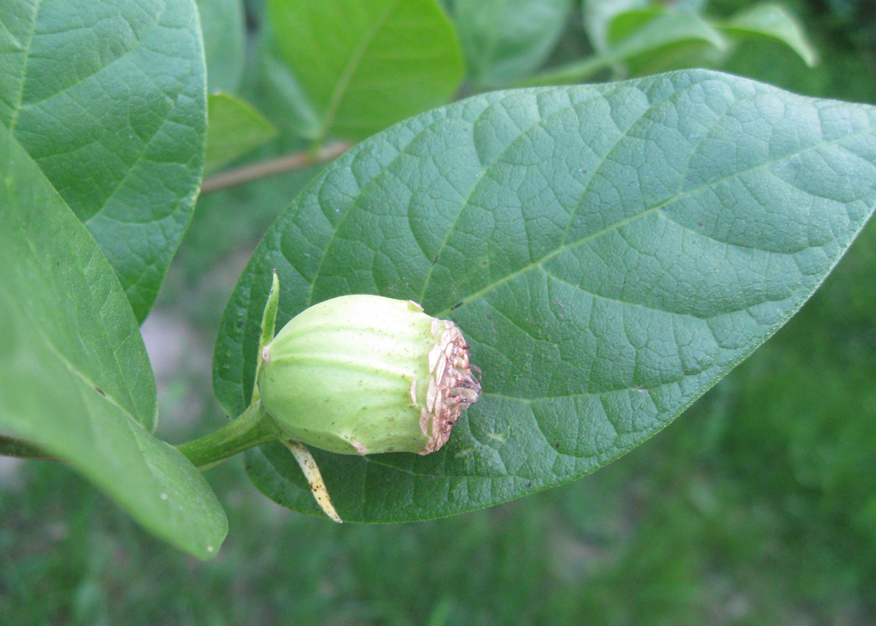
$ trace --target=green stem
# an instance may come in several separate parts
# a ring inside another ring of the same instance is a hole
[[[232,456],[252,447],[279,440],[281,436],[279,430],[273,420],[263,410],[259,401],[252,404],[237,418],[220,429],[201,438],[178,446],[178,450],[184,454],[196,467],[202,470],[207,469]]]
[[[42,460],[57,460],[50,456],[37,446],[28,442],[13,437],[0,435],[0,456],[5,456],[21,458],[26,458]]]

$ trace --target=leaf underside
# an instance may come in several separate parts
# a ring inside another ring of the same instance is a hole
[[[339,514],[345,521],[390,522],[435,518],[498,503],[576,479],[612,461],[658,432],[785,323],[827,275],[871,214],[876,200],[876,108],[804,98],[750,80],[696,69],[612,84],[488,93],[415,117],[372,137],[334,163],[302,192],[266,235],[240,281],[225,312],[214,356],[214,387],[230,414],[245,408],[252,386],[262,311],[275,267],[282,287],[279,325],[313,303],[347,293],[372,293],[421,302],[428,313],[457,321],[471,345],[472,361],[483,369],[483,397],[463,415],[444,449],[425,457],[406,454],[343,456],[314,451]],[[263,492],[286,507],[319,514],[294,460],[278,445],[248,453],[248,475]]]

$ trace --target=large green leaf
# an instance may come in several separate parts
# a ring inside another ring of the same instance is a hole
[[[172,256],[189,221],[200,182],[205,136],[205,71],[195,0],[121,0],[98,3],[88,0],[30,2],[2,0],[0,11],[0,119],[36,162],[75,214],[84,222],[115,269],[140,321],[151,307]]]
[[[202,476],[183,455],[150,434],[155,424],[156,396],[154,379],[136,321],[113,270],[88,233],[14,138],[0,125],[0,274],[0,430],[31,442],[68,463],[97,484],[151,532],[203,559],[212,556],[223,540],[227,525],[223,510]]]
[[[429,456],[390,454],[358,458],[315,452],[338,511],[346,520],[393,521],[430,518],[494,504],[578,478],[616,459],[660,430],[781,326],[819,285],[870,215],[876,202],[876,108],[805,98],[738,77],[696,69],[612,84],[488,93],[418,116],[365,141],[316,178],[267,234],[238,285],[225,314],[214,357],[214,386],[229,413],[244,408],[251,390],[260,319],[273,267],[279,271],[282,289],[278,324],[319,300],[347,293],[375,293],[422,302],[427,313],[456,320],[472,346],[472,361],[483,369],[484,397],[464,414],[445,448]],[[300,473],[280,447],[267,446],[249,455],[250,476],[265,493],[286,506],[312,513],[316,509]]]
[[[270,20],[276,46],[296,77],[311,109],[319,113],[319,137],[331,134],[350,139],[361,139],[404,118],[448,101],[457,89],[463,74],[462,54],[450,23],[435,0],[334,0],[330,2],[289,2],[285,0],[268,0]]]
[[[566,26],[572,5],[571,0],[454,0],[454,20],[457,24],[461,43],[467,59],[469,76],[477,84],[489,87],[506,85],[525,77],[537,69],[547,58]]]

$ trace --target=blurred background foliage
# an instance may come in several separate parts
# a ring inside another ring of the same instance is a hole
[[[372,625],[517,624],[698,625],[702,624],[863,625],[876,623],[876,280],[876,224],[870,225],[816,295],[785,328],[660,435],[605,469],[569,485],[490,509],[435,522],[389,526],[336,525],[280,509],[246,481],[242,458],[232,460],[207,474],[230,516],[230,537],[215,560],[201,563],[146,535],[99,493],[63,466],[37,461],[0,463],[0,622],[6,626],[45,624],[290,624]],[[203,196],[154,310],[143,329],[159,382],[163,438],[179,443],[219,427],[226,419],[213,399],[209,383],[212,343],[225,302],[260,235],[316,171],[309,167]],[[876,104],[876,7],[871,0],[789,0],[781,4],[800,19],[821,63],[809,68],[798,52],[771,38],[752,39],[725,52],[713,65],[803,94]],[[239,96],[262,131],[259,148],[232,161],[232,166],[258,162],[310,146],[288,122],[289,86],[264,46],[265,2],[200,1],[204,26],[231,37],[214,52],[225,57],[224,71],[211,73],[211,89]],[[568,24],[537,52],[548,68],[563,67],[600,47],[586,36],[581,6],[546,1]],[[685,1],[717,23],[758,3],[741,0],[716,0],[710,3]],[[635,64],[600,67],[590,80],[607,80],[635,71]],[[462,93],[478,91],[486,70],[471,71]],[[230,13],[246,28],[221,26]],[[510,76],[505,66],[485,83]],[[451,12],[472,3],[446,2]]]

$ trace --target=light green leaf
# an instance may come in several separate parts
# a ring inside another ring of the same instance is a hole
[[[0,268],[0,423],[1,432],[24,439],[68,463],[109,494],[141,524],[156,535],[203,559],[214,555],[228,530],[224,512],[205,480],[183,455],[151,435],[156,416],[156,391],[149,361],[131,308],[111,267],[89,234],[57,194],[36,165],[4,127],[0,125]]]
[[[795,16],[784,7],[780,5],[771,3],[758,3],[737,14],[721,26],[723,31],[739,38],[764,37],[774,39],[788,46],[793,50],[811,67],[818,63],[818,53],[808,40],[802,26]]]
[[[224,93],[218,93],[208,96],[208,128],[205,164],[205,173],[209,174],[231,161],[247,153],[277,136],[277,129],[256,110],[243,100]]]
[[[788,320],[826,276],[873,211],[876,200],[876,108],[805,98],[741,78],[697,69],[613,84],[487,93],[416,117],[369,139],[332,164],[302,192],[262,241],[226,309],[214,356],[214,384],[218,397],[231,414],[245,407],[252,385],[262,311],[275,267],[282,286],[278,326],[313,303],[345,293],[374,293],[419,301],[430,314],[455,319],[470,342],[473,362],[482,368],[484,396],[464,414],[444,449],[430,455],[339,456],[314,451],[338,512],[345,521],[396,521],[432,518],[494,504],[573,480],[605,465],[657,433]],[[251,479],[269,496],[286,506],[316,514],[316,508],[298,469],[279,446],[266,446],[248,455]]]
[[[0,15],[0,123],[12,132],[80,220],[84,222],[113,266],[139,320],[145,318],[155,298],[171,258],[190,218],[200,181],[206,127],[205,73],[197,11],[193,0],[122,0],[100,3],[89,0],[66,0],[53,2],[3,2]]]
[[[197,0],[203,37],[206,62],[208,91],[211,93],[220,92],[236,93],[242,79],[246,57],[246,45],[243,4],[241,0]]]
[[[461,44],[466,56],[469,76],[474,83],[487,87],[495,87],[509,84],[525,77],[537,69],[548,57],[566,26],[572,6],[571,0],[454,0],[454,20],[457,25]]]
[[[269,14],[275,44],[295,75],[312,108],[320,117],[320,138],[330,134],[350,139],[361,139],[406,117],[448,101],[458,88],[463,72],[461,51],[449,21],[435,0],[335,0],[331,2],[288,2],[284,0],[269,0]]]

